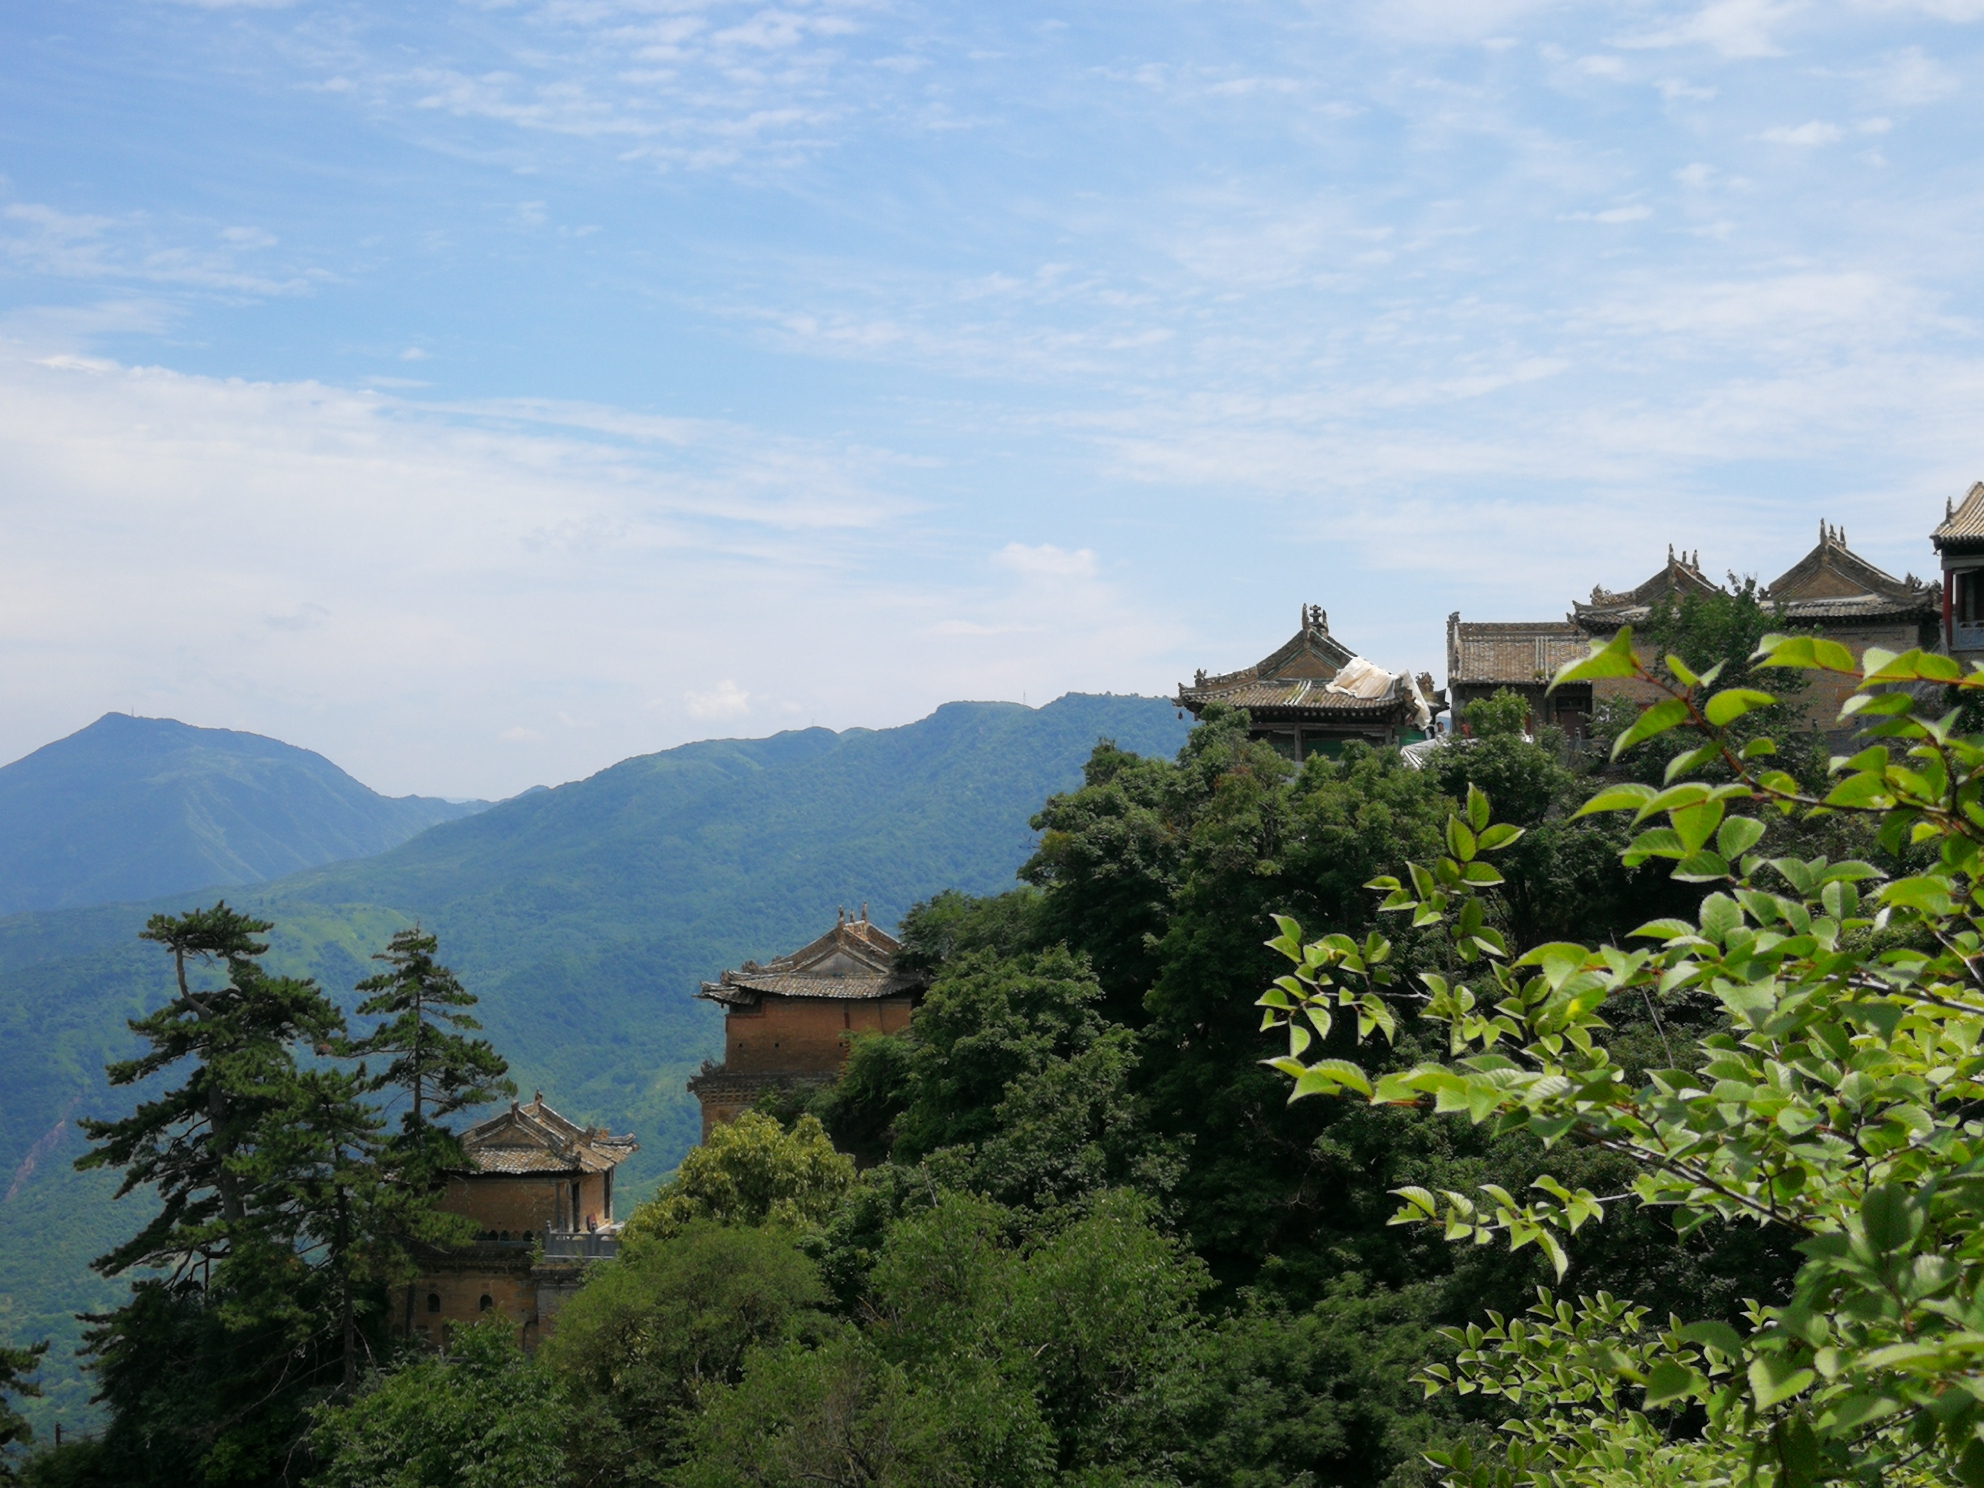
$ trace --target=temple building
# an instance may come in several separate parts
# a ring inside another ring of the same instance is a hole
[[[1467,705],[1505,689],[1517,691],[1530,705],[1531,724],[1551,723],[1578,737],[1586,731],[1592,706],[1591,684],[1569,684],[1549,694],[1550,678],[1566,663],[1588,656],[1591,636],[1571,620],[1548,622],[1463,622],[1456,611],[1447,617],[1447,688],[1454,728],[1462,728]]]
[[[1316,752],[1333,753],[1353,739],[1376,745],[1398,745],[1429,737],[1435,713],[1445,706],[1444,696],[1433,692],[1431,676],[1388,672],[1353,652],[1329,632],[1326,612],[1318,605],[1304,605],[1298,632],[1261,662],[1238,671],[1211,676],[1200,670],[1191,686],[1179,685],[1176,703],[1197,718],[1214,702],[1248,711],[1251,738],[1263,740],[1291,759],[1301,760]]]
[[[887,1034],[907,1029],[923,981],[893,968],[900,943],[869,920],[865,905],[856,919],[843,910],[835,927],[806,946],[761,966],[753,960],[703,986],[697,996],[722,1006],[725,1018],[724,1062],[706,1065],[688,1084],[701,1104],[703,1135],[752,1108],[766,1093],[824,1086],[840,1077],[854,1035],[867,1032]]]
[[[519,1324],[525,1346],[531,1349],[552,1330],[558,1309],[579,1287],[584,1261],[614,1255],[620,1226],[614,1215],[614,1172],[639,1146],[635,1138],[575,1124],[547,1106],[540,1091],[530,1103],[518,1105],[460,1134],[468,1165],[448,1175],[440,1208],[472,1219],[480,1230],[475,1241],[453,1249],[430,1248],[421,1256],[422,1274],[407,1287],[402,1325],[405,1335],[442,1348],[449,1330],[495,1311]]]
[[[1930,538],[1940,557],[1942,570],[1941,631],[1946,651],[1966,661],[1984,660],[1984,482],[1974,483],[1961,503],[1946,503],[1946,517]]]
[[[1625,626],[1642,627],[1662,602],[1728,593],[1700,570],[1699,555],[1670,549],[1664,567],[1629,591],[1594,588],[1589,601],[1576,601],[1562,622],[1463,622],[1457,612],[1448,618],[1448,687],[1458,728],[1468,703],[1507,687],[1531,701],[1532,719],[1581,733],[1594,706],[1616,696],[1643,704],[1657,695],[1633,678],[1567,685],[1545,698],[1548,681],[1560,665],[1586,655],[1592,642],[1610,638]],[[1820,632],[1859,655],[1872,645],[1895,651],[1938,644],[1940,602],[1935,587],[1909,575],[1898,580],[1850,550],[1843,531],[1821,521],[1816,546],[1758,593],[1786,632]],[[1959,529],[1974,522],[1974,565],[1984,567],[1984,483],[1980,483],[1938,531],[1937,546],[1945,550],[1945,570],[1965,561]],[[1830,727],[1851,687],[1850,679],[1810,673],[1801,697],[1819,728]],[[1979,649],[1984,653],[1984,622],[1979,622]],[[1945,590],[1961,585],[1946,576]]]

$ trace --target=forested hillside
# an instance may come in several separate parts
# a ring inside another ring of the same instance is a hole
[[[396,846],[433,824],[472,814],[485,805],[422,797],[389,798],[370,790],[318,754],[259,735],[113,713],[0,769],[0,915],[137,900],[214,885],[262,882],[317,865],[375,854]]]
[[[470,1222],[439,1209],[449,1138],[405,1122],[392,1137],[355,1060],[413,1037],[345,1022],[314,986],[272,976],[254,926],[217,911],[151,926],[157,942],[229,936],[224,983],[177,994],[143,1028],[179,1101],[94,1130],[96,1163],[145,1173],[124,1132],[158,1132],[182,1203],[122,1250],[173,1275],[140,1284],[97,1337],[109,1417],[99,1434],[28,1463],[30,1483],[438,1488],[660,1484],[670,1488],[1421,1488],[1812,1488],[1847,1481],[1901,1488],[1984,1481],[1982,1190],[1984,741],[1955,733],[1984,679],[1939,656],[1852,653],[1814,636],[1760,638],[1769,614],[1746,596],[1681,604],[1655,672],[1624,630],[1570,679],[1630,677],[1662,702],[1600,709],[1611,752],[1524,733],[1529,704],[1511,692],[1468,706],[1469,734],[1413,760],[1355,744],[1297,765],[1250,737],[1247,715],[1214,705],[1173,756],[1099,742],[1074,785],[1041,801],[1016,888],[935,892],[904,914],[898,968],[927,982],[907,1029],[857,1038],[839,1083],[769,1097],[691,1152],[552,1320],[492,1297],[434,1353],[394,1345],[387,1283],[419,1273],[414,1237]],[[1797,668],[1848,674],[1883,746],[1832,759],[1798,704]],[[580,852],[524,895],[593,890]],[[495,1050],[449,1056],[457,1083],[501,1075]],[[218,1019],[268,1030],[247,1063]],[[413,932],[394,940],[402,961],[434,949]],[[641,796],[638,770],[604,804]],[[518,832],[541,855],[558,834]]]
[[[1049,793],[1073,784],[1098,737],[1168,756],[1187,731],[1168,705],[1149,698],[1072,695],[1036,710],[1010,704],[951,704],[913,725],[889,730],[804,730],[761,740],[708,741],[626,761],[581,782],[529,794],[427,832],[390,853],[228,893],[229,902],[274,922],[272,966],[313,976],[343,1001],[394,931],[417,921],[440,935],[444,956],[482,1000],[478,1013],[526,1089],[538,1085],[567,1114],[637,1132],[644,1146],[628,1172],[635,1197],[677,1162],[697,1129],[683,1082],[716,1047],[717,1019],[692,993],[724,966],[790,949],[829,924],[837,906],[863,904],[884,924],[944,887],[997,893],[1032,850],[1028,818]],[[213,901],[193,893],[147,904],[0,919],[0,1223],[0,1287],[7,1335],[75,1339],[70,1313],[114,1294],[84,1270],[140,1200],[110,1207],[106,1179],[69,1169],[81,1146],[75,1119],[129,1104],[103,1086],[103,1063],[131,1049],[123,1020],[166,998],[169,964],[135,937],[149,912]],[[82,1387],[71,1378],[36,1417],[78,1419]]]

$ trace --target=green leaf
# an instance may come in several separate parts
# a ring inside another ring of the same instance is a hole
[[[1823,1464],[1817,1439],[1808,1420],[1801,1412],[1778,1424],[1775,1433],[1779,1458],[1784,1470],[1783,1488],[1810,1488],[1820,1481]]]
[[[1745,714],[1759,708],[1773,706],[1778,700],[1771,695],[1755,689],[1733,688],[1723,691],[1710,698],[1703,711],[1708,723],[1722,729]]]
[[[1726,1358],[1733,1361],[1741,1357],[1743,1350],[1741,1339],[1729,1324],[1719,1321],[1709,1320],[1686,1325],[1680,1331],[1681,1337],[1687,1341],[1715,1349]]]
[[[1466,804],[1466,813],[1470,824],[1476,832],[1482,831],[1490,824],[1491,810],[1488,796],[1470,781]]]
[[[1883,775],[1871,772],[1864,772],[1847,777],[1824,798],[1824,805],[1837,808],[1856,808],[1866,810],[1881,810],[1892,804]]]
[[[1632,725],[1617,738],[1610,756],[1615,760],[1636,745],[1670,730],[1687,720],[1688,714],[1687,704],[1679,699],[1667,699],[1649,706]]]
[[[1664,918],[1651,921],[1629,932],[1629,937],[1646,937],[1666,940],[1697,935],[1697,927],[1691,922],[1676,918]]]
[[[1602,645],[1594,642],[1590,653],[1586,658],[1567,663],[1556,672],[1550,684],[1550,691],[1561,684],[1639,675],[1639,666],[1631,645],[1631,626],[1621,628],[1609,642]]]
[[[1748,1378],[1758,1409],[1766,1409],[1794,1397],[1809,1387],[1817,1377],[1811,1368],[1798,1366],[1791,1360],[1775,1355],[1755,1358],[1748,1368]]]
[[[1757,654],[1761,666],[1828,670],[1856,675],[1860,670],[1851,652],[1839,643],[1811,636],[1788,636],[1773,634],[1762,637]]]
[[[1511,844],[1523,835],[1523,829],[1507,823],[1499,823],[1490,826],[1478,835],[1477,844],[1479,850],[1484,852],[1495,851]]]
[[[1438,1200],[1432,1192],[1420,1186],[1407,1186],[1390,1191],[1395,1195],[1407,1200],[1408,1204],[1427,1218],[1435,1218],[1439,1210]]]
[[[1572,815],[1578,817],[1604,812],[1624,810],[1638,810],[1654,797],[1656,793],[1653,787],[1638,782],[1611,787],[1601,791],[1592,797]]]
[[[1876,895],[1882,902],[1891,906],[1913,908],[1933,916],[1948,916],[1954,909],[1950,882],[1939,877],[1926,875],[1896,880],[1882,887]]]
[[[1644,1405],[1650,1410],[1674,1400],[1692,1396],[1707,1382],[1695,1370],[1671,1360],[1657,1363],[1649,1373]]]
[[[1707,800],[1669,811],[1669,818],[1685,849],[1685,855],[1691,855],[1700,850],[1717,830],[1725,814],[1725,804],[1719,800]]]
[[[1450,815],[1447,823],[1446,836],[1449,852],[1462,863],[1471,862],[1476,855],[1476,839],[1474,834],[1458,815]]]
[[[1925,1217],[1921,1208],[1899,1184],[1887,1183],[1870,1186],[1865,1193],[1861,1206],[1861,1223],[1870,1245],[1885,1254],[1907,1249],[1921,1233]]]
[[[1325,1059],[1310,1065],[1297,1083],[1292,1099],[1311,1094],[1336,1094],[1342,1088],[1352,1089],[1368,1098],[1373,1092],[1368,1078],[1362,1069],[1351,1062],[1339,1059]]]
[[[1669,761],[1663,776],[1664,783],[1671,784],[1687,776],[1699,768],[1720,758],[1722,754],[1722,745],[1716,741],[1712,741],[1693,750],[1677,755]]]
[[[1733,817],[1724,821],[1717,835],[1717,850],[1723,858],[1734,861],[1755,846],[1765,834],[1764,824],[1752,818]]]
[[[1915,648],[1894,657],[1878,648],[1868,647],[1863,657],[1866,684],[1922,680],[1953,683],[1962,677],[1962,668],[1954,659]]]

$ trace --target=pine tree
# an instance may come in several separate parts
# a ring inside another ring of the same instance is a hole
[[[143,1266],[165,1274],[138,1280],[126,1305],[96,1319],[84,1345],[113,1418],[103,1446],[121,1482],[171,1482],[191,1474],[213,1483],[268,1481],[289,1473],[308,1426],[307,1407],[329,1388],[340,1360],[353,1373],[356,1317],[368,1293],[374,1315],[383,1310],[382,1280],[359,1262],[366,1238],[386,1227],[370,1200],[382,1123],[366,1101],[368,1077],[328,1063],[347,1043],[343,1014],[311,980],[270,975],[259,963],[269,926],[219,904],[183,916],[154,916],[142,935],[172,953],[178,994],[161,1009],[129,1025],[149,1047],[139,1057],[109,1066],[112,1085],[127,1086],[183,1068],[178,1087],[143,1101],[124,1120],[83,1123],[95,1145],[77,1166],[121,1168],[120,1194],[150,1186],[160,1197],[159,1213],[136,1236],[92,1263],[107,1276]],[[197,988],[190,963],[224,971],[223,986]]]
[[[165,1006],[128,1026],[151,1047],[137,1058],[111,1064],[106,1071],[112,1086],[130,1086],[190,1061],[186,1079],[178,1088],[144,1102],[119,1121],[83,1120],[82,1129],[97,1145],[76,1162],[79,1168],[115,1167],[123,1171],[118,1197],[148,1185],[161,1199],[160,1213],[133,1238],[92,1263],[111,1277],[137,1265],[162,1269],[176,1282],[198,1269],[206,1286],[216,1265],[233,1256],[258,1229],[281,1225],[282,1207],[257,1189],[270,1177],[253,1159],[257,1137],[294,1096],[297,1048],[328,1055],[344,1035],[344,1016],[311,980],[271,976],[258,964],[270,926],[220,904],[180,916],[154,915],[141,937],[165,946],[173,956],[179,994]],[[188,974],[188,962],[223,966],[227,982],[218,988],[195,989]]]
[[[27,1348],[19,1349],[0,1346],[0,1484],[17,1481],[13,1465],[5,1449],[16,1443],[27,1443],[33,1441],[33,1430],[14,1405],[10,1397],[33,1398],[42,1394],[38,1383],[27,1377],[36,1372],[49,1345],[44,1340]]]
[[[357,984],[356,991],[370,995],[358,1007],[359,1015],[386,1019],[368,1037],[351,1045],[353,1054],[390,1056],[390,1062],[375,1078],[374,1089],[398,1088],[407,1097],[398,1149],[409,1172],[429,1177],[461,1158],[452,1136],[439,1123],[462,1109],[515,1094],[506,1062],[485,1039],[467,1037],[481,1026],[466,1010],[478,1001],[447,967],[437,963],[438,938],[416,926],[393,935],[386,951],[374,957],[390,969]]]
[[[383,1251],[377,1275],[411,1281],[411,1252],[419,1247],[461,1243],[474,1233],[469,1221],[438,1211],[434,1204],[447,1170],[463,1165],[464,1157],[454,1134],[440,1122],[464,1108],[515,1094],[506,1062],[485,1039],[468,1037],[481,1026],[466,1010],[479,1000],[437,959],[438,938],[415,927],[395,934],[384,952],[374,956],[390,969],[357,984],[357,992],[370,995],[358,1007],[360,1015],[384,1019],[369,1036],[348,1046],[351,1054],[385,1056],[389,1062],[368,1084],[371,1091],[398,1090],[406,1100],[399,1133],[381,1151],[386,1180],[376,1198],[391,1211],[381,1217],[397,1223],[378,1232]],[[405,1299],[405,1327],[412,1327],[413,1292],[409,1284]]]

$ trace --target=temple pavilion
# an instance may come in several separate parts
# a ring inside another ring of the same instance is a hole
[[[840,1077],[854,1035],[866,1032],[888,1034],[907,1029],[923,980],[893,968],[900,942],[871,922],[864,905],[857,919],[843,909],[834,928],[799,949],[762,965],[752,960],[702,986],[698,996],[724,1008],[725,1056],[721,1064],[707,1064],[688,1084],[702,1106],[703,1135],[754,1106],[766,1093],[823,1086]]]
[[[615,1254],[620,1225],[614,1210],[614,1171],[640,1148],[634,1137],[574,1123],[551,1108],[539,1091],[529,1103],[519,1104],[459,1134],[466,1165],[448,1174],[440,1208],[472,1219],[479,1229],[475,1241],[458,1247],[428,1249],[421,1255],[421,1274],[407,1287],[401,1325],[405,1336],[444,1348],[450,1330],[495,1311],[519,1324],[525,1346],[531,1349],[552,1329],[558,1309],[581,1283],[583,1262]]]
[[[1333,753],[1349,740],[1392,746],[1426,738],[1445,697],[1433,692],[1431,676],[1389,672],[1360,656],[1330,633],[1326,611],[1319,605],[1302,606],[1298,631],[1278,649],[1251,667],[1214,676],[1200,669],[1192,684],[1179,686],[1176,703],[1197,718],[1215,702],[1248,711],[1251,737],[1265,741],[1290,758],[1300,760],[1315,752]]]

